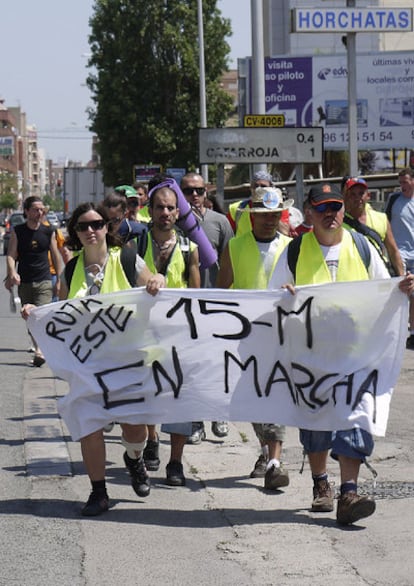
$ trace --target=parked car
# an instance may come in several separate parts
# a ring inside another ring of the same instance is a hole
[[[15,226],[21,224],[25,222],[25,218],[23,212],[15,212],[11,214],[6,223],[5,230],[3,237],[3,255],[7,255],[8,248],[11,232]]]
[[[51,211],[47,213],[46,218],[46,219],[50,226],[54,229],[56,229],[60,227],[60,223],[58,218],[55,212]]]
[[[56,216],[57,216],[60,223],[60,227],[65,227],[66,225],[67,219],[64,212],[62,211],[58,212],[56,212]]]

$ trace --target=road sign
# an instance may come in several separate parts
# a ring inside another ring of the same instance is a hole
[[[319,127],[311,128],[237,128],[228,127],[217,129],[199,129],[199,141],[200,163],[204,164],[221,163],[247,163],[251,164],[270,163],[321,163],[323,156],[323,142],[322,135],[323,129]]]
[[[296,8],[292,10],[292,32],[318,33],[325,32],[333,33],[338,32],[411,32],[413,28],[413,8],[386,8],[382,7],[366,8],[348,7],[346,8]]]
[[[279,128],[285,126],[285,116],[282,114],[277,114],[273,115],[244,115],[244,127],[250,128],[267,127],[274,127]]]

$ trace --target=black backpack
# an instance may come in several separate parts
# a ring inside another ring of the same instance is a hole
[[[401,194],[400,192],[395,192],[390,195],[388,199],[385,211],[389,221],[391,222],[392,216],[392,208],[395,202]]]

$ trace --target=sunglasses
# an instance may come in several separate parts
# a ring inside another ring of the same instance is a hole
[[[189,196],[193,195],[194,191],[197,195],[202,196],[205,192],[205,187],[185,187],[187,188],[183,188],[182,191],[185,196]]]
[[[94,231],[95,231],[103,229],[107,223],[103,220],[90,220],[92,221],[79,222],[76,224],[74,228],[76,232],[83,232],[87,231],[90,226]]]
[[[335,212],[337,212],[342,208],[343,204],[340,202],[329,202],[325,203],[320,203],[322,204],[312,206],[312,209],[319,213],[323,213],[327,211],[327,210]]]
[[[131,207],[138,207],[139,205],[139,204],[138,200],[128,200],[127,203],[128,206]]]

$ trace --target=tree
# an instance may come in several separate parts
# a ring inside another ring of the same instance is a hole
[[[195,0],[96,0],[91,21],[91,34],[89,38],[91,53],[88,65],[92,70],[86,82],[92,92],[93,108],[89,111],[91,130],[97,134],[99,141],[98,147],[105,183],[114,185],[132,182],[132,165],[146,163],[160,164],[164,166],[194,168],[198,163],[199,91],[199,69],[197,7]],[[231,99],[220,87],[221,74],[227,69],[228,44],[224,39],[231,34],[230,21],[222,18],[216,6],[217,0],[203,0],[206,94],[208,126],[217,127],[223,126],[232,107]]]
[[[10,172],[4,170],[0,170],[0,209],[17,209],[18,205],[17,189],[18,189],[17,179],[16,175]]]

